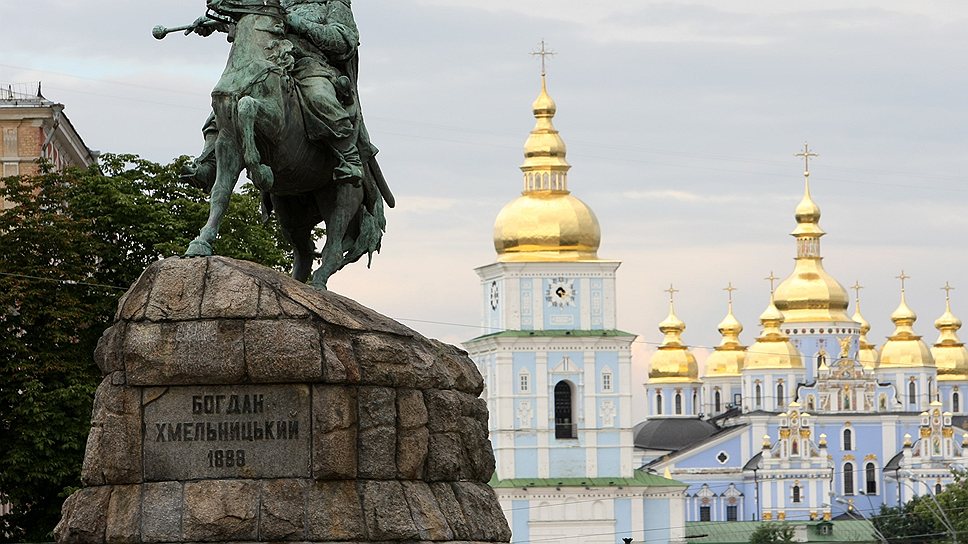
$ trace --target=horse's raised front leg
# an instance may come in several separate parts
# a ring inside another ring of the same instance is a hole
[[[270,167],[261,163],[261,156],[256,144],[255,129],[257,118],[266,118],[270,116],[260,115],[260,101],[250,96],[245,96],[238,102],[238,118],[244,166],[247,172],[247,176],[260,191],[267,192],[271,190],[274,184],[274,175]]]
[[[312,285],[319,289],[325,290],[329,277],[341,268],[343,257],[343,240],[349,224],[359,209],[361,190],[348,183],[342,183],[337,186],[335,204],[332,205],[332,211],[326,219],[326,241],[322,250],[321,266],[313,274]],[[324,196],[318,191],[314,194],[322,210],[325,203],[318,201]]]
[[[212,255],[212,244],[217,236],[219,226],[227,210],[231,195],[241,170],[241,159],[238,148],[228,133],[223,129],[216,142],[216,155],[217,171],[215,183],[210,194],[210,211],[207,223],[201,230],[199,235],[190,244],[184,256],[190,257]]]

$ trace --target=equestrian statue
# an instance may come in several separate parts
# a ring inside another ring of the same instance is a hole
[[[176,30],[208,36],[217,31],[226,33],[232,44],[226,66],[212,93],[213,112],[203,127],[205,147],[182,174],[189,182],[210,192],[210,214],[207,222],[189,246],[185,256],[209,256],[238,177],[243,170],[262,195],[263,219],[275,211],[283,234],[294,250],[293,278],[306,281],[323,290],[332,274],[366,254],[369,262],[379,250],[385,226],[384,203],[391,208],[395,202],[375,157],[377,150],[370,141],[361,114],[357,84],[359,35],[349,0],[208,0],[206,13],[190,25],[174,28],[155,27],[153,35],[159,39]],[[315,254],[314,228],[323,221],[326,233],[319,269],[312,271]]]

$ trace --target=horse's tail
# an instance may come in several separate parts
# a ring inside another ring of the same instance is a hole
[[[357,261],[365,254],[368,258],[367,265],[368,269],[372,262],[372,256],[374,252],[379,253],[381,248],[383,232],[385,231],[386,224],[382,199],[378,198],[375,202],[372,213],[365,204],[361,206],[360,212],[357,216],[358,226],[358,232],[350,248],[346,250],[340,268]]]

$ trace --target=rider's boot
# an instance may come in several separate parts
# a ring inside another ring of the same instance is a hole
[[[193,186],[206,192],[210,192],[215,182],[217,171],[215,152],[215,147],[218,131],[214,124],[215,119],[211,118],[203,130],[204,144],[203,149],[195,159],[182,167],[180,178],[186,181]]]
[[[349,183],[358,186],[363,178],[363,166],[357,145],[355,136],[340,139],[333,142],[333,148],[336,154],[338,160],[338,164],[334,171],[334,180],[339,183]]]

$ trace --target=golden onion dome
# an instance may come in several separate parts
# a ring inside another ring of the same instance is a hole
[[[708,357],[705,363],[705,377],[739,376],[744,364],[746,353],[746,347],[740,344],[739,335],[743,330],[743,326],[733,314],[732,300],[730,300],[726,317],[720,322],[718,329],[722,337],[721,342]],[[731,285],[728,290],[732,289]]]
[[[686,327],[684,322],[676,315],[673,304],[670,300],[669,314],[659,325],[659,329],[665,335],[662,342],[650,359],[649,383],[681,383],[698,381],[698,365],[695,357],[683,342],[681,336]]]
[[[877,368],[907,368],[934,367],[935,363],[930,349],[914,331],[913,326],[917,319],[917,314],[907,305],[903,281],[907,278],[902,271],[902,282],[901,298],[898,308],[891,314],[891,319],[895,326],[895,330],[881,349],[879,354]]]
[[[801,354],[779,327],[784,323],[783,315],[776,306],[772,298],[770,303],[759,319],[763,329],[760,337],[748,348],[743,370],[796,369],[802,369],[804,366]]]
[[[951,312],[950,299],[950,285],[946,284],[945,290],[949,292],[946,298],[946,311],[935,322],[935,326],[940,332],[939,338],[931,349],[937,370],[939,381],[956,381],[968,380],[968,351],[956,333],[962,327],[962,321]]]
[[[517,261],[577,261],[598,260],[597,252],[601,241],[601,233],[599,223],[594,213],[584,202],[570,194],[566,178],[570,167],[566,160],[566,146],[552,122],[557,107],[547,91],[545,79],[543,75],[541,92],[533,104],[533,112],[537,122],[525,145],[525,161],[521,167],[524,177],[524,188],[522,195],[504,207],[496,218],[493,234],[495,248],[500,262]]]
[[[777,286],[774,298],[776,306],[783,314],[786,323],[809,323],[850,322],[846,311],[850,303],[846,289],[823,268],[820,247],[820,238],[825,234],[818,224],[821,215],[819,206],[814,202],[810,193],[809,172],[805,172],[805,189],[803,198],[796,208],[795,213],[797,228],[791,233],[797,242],[797,254],[794,271]]]

